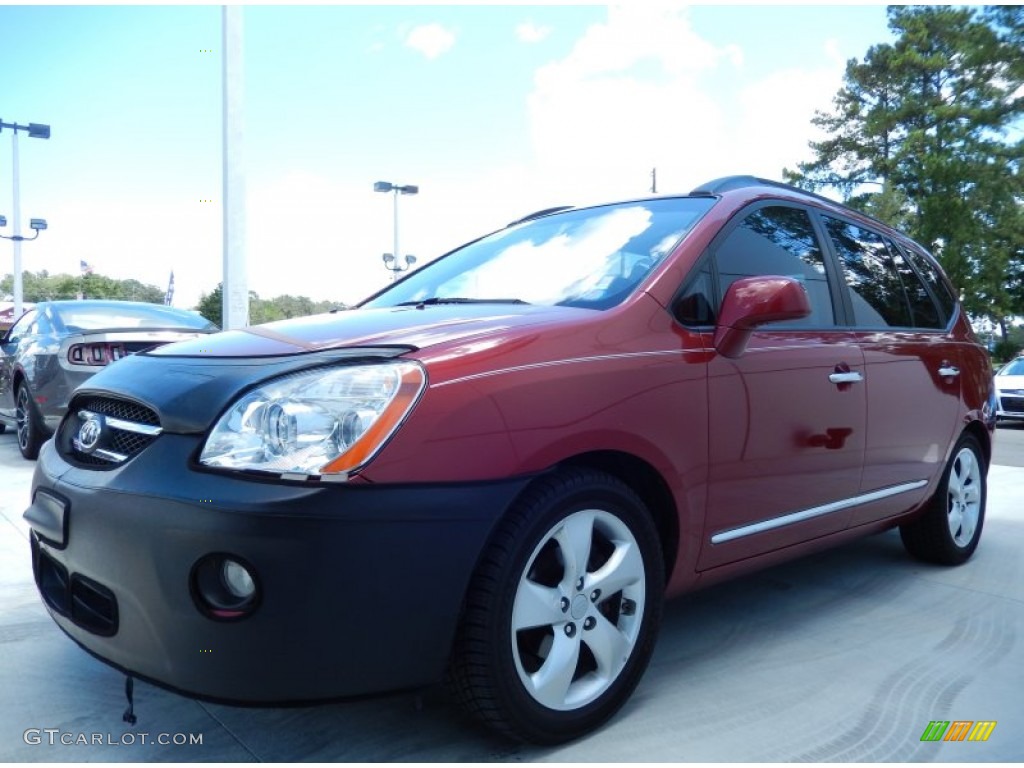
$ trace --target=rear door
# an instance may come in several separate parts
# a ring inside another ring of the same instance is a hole
[[[745,353],[735,360],[713,353],[708,364],[709,451],[710,468],[705,527],[699,569],[710,568],[842,530],[849,519],[849,499],[857,495],[865,445],[865,398],[863,382],[863,355],[851,332],[836,325],[837,276],[823,254],[819,234],[805,208],[771,201],[746,210],[713,242],[702,271],[679,303],[685,307],[718,307],[727,287],[738,278],[759,275],[782,275],[800,280],[808,294],[813,313],[800,321],[768,325],[753,335]]]
[[[864,473],[860,493],[874,499],[853,509],[851,526],[899,514],[925,497],[927,484],[942,470],[955,429],[960,406],[960,352],[946,330],[951,304],[934,295],[939,286],[932,286],[911,262],[911,257],[890,239],[862,225],[823,214],[822,221],[842,269],[856,341],[864,353],[868,423]]]

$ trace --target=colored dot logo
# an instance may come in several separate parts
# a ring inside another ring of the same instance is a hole
[[[202,503],[213,503],[213,500],[211,499],[199,499],[199,502]]]
[[[213,49],[199,49],[199,52],[202,53],[210,53],[214,52]]]
[[[204,203],[211,203],[214,201],[211,199],[200,199],[199,202]]]
[[[198,651],[202,654],[209,654],[213,652],[212,649],[201,649]]]

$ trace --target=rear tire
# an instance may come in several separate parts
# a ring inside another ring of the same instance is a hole
[[[912,555],[924,561],[945,565],[960,565],[971,557],[979,542],[983,527],[987,494],[987,468],[983,452],[977,438],[968,434],[960,438],[945,469],[939,486],[920,517],[910,523],[900,526],[900,534],[905,547]]]
[[[16,415],[18,443],[20,452],[25,459],[34,460],[38,457],[39,450],[45,439],[40,424],[41,420],[26,384],[22,383],[17,388],[15,413]]]
[[[662,610],[664,568],[660,544],[651,516],[635,493],[615,478],[597,471],[579,468],[562,471],[532,484],[506,515],[474,574],[455,646],[449,677],[456,695],[471,712],[489,726],[514,739],[553,745],[573,739],[599,727],[625,703],[638,683],[651,657]]]

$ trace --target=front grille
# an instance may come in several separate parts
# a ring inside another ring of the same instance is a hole
[[[152,426],[160,426],[159,418],[153,410],[145,406],[126,400],[115,399],[106,397],[84,397],[75,401],[73,409],[83,409],[131,422]]]
[[[86,395],[75,399],[69,407],[69,412],[61,425],[55,442],[59,453],[68,462],[78,466],[99,469],[119,466],[146,448],[161,432],[159,417],[152,409],[129,400]],[[93,421],[92,428],[99,435],[84,435],[83,426],[89,421]]]
[[[118,609],[116,597],[108,588],[78,573],[69,574],[66,568],[41,549],[34,537],[32,541],[34,577],[44,602],[56,612],[71,619],[75,624],[95,634],[109,636],[116,634],[118,627]]]
[[[1000,410],[1007,412],[1021,413],[1024,412],[1024,397],[1010,397],[1004,396],[1000,398],[1001,403]]]

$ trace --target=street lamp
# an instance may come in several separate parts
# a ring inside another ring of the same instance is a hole
[[[416,257],[412,255],[407,255],[404,257],[405,265],[399,265],[394,255],[390,253],[384,253],[382,257],[384,262],[385,268],[392,272],[392,280],[396,280],[398,274],[409,269],[412,265],[416,263]]]
[[[26,239],[31,240],[36,238],[41,230],[46,228],[45,220],[35,219],[30,224],[31,228],[37,232],[33,238],[22,238],[20,228],[19,163],[18,142],[18,130],[25,131],[30,138],[50,139],[50,125],[31,123],[22,126],[16,123],[4,123],[0,118],[0,132],[5,128],[12,128],[12,143],[13,161],[12,166],[13,188],[13,202],[14,236],[6,238],[14,241],[13,290],[14,305],[13,310],[15,320],[21,316],[23,295],[22,276],[21,242]]]
[[[11,240],[16,242],[31,241],[38,238],[40,232],[47,229],[47,223],[45,219],[36,219],[30,219],[30,228],[35,231],[34,237],[24,237],[17,234],[10,236],[0,234],[0,238]],[[6,217],[0,215],[0,228],[6,227],[7,223]]]
[[[385,193],[392,192],[394,196],[393,220],[394,228],[394,252],[383,254],[384,267],[392,272],[392,280],[397,279],[397,274],[410,268],[416,261],[414,256],[406,255],[404,267],[397,263],[399,256],[399,237],[398,198],[399,194],[406,195],[417,195],[420,189],[415,185],[398,185],[384,181],[379,181],[374,183],[374,191]]]

